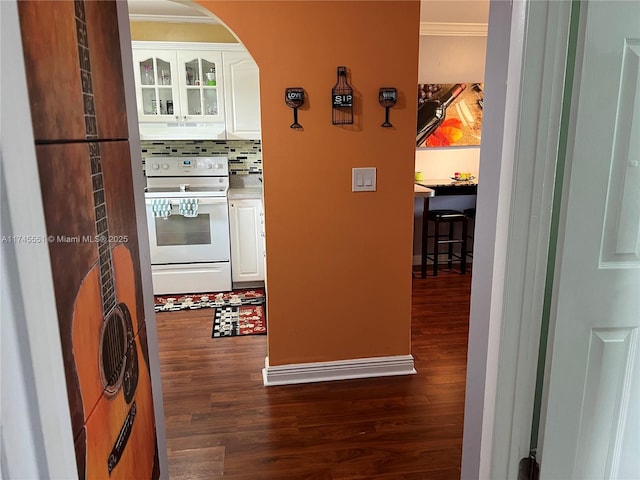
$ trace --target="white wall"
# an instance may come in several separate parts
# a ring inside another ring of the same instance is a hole
[[[421,7],[420,22],[440,22],[483,23],[487,23],[489,14],[489,0],[421,0]]]
[[[415,172],[423,172],[424,179],[446,179],[452,176],[456,172],[468,172],[477,178],[479,177],[479,169],[480,147],[455,147],[453,148],[430,148],[417,150],[416,155]]]
[[[459,36],[440,36],[426,35],[420,37],[418,83],[436,83],[483,82],[485,74],[484,68],[486,51],[486,37],[476,36],[471,37]]]

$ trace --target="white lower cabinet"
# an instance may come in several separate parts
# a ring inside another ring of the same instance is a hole
[[[232,282],[264,281],[265,276],[264,217],[262,199],[243,199],[237,200],[229,199],[229,206],[232,277]]]

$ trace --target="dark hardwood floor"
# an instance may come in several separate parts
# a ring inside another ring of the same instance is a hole
[[[460,475],[470,288],[471,276],[442,271],[436,278],[413,279],[412,348],[418,375],[274,387],[265,388],[262,383],[261,371],[266,353],[266,336],[254,336],[211,339],[212,311],[208,309],[157,314],[158,332],[166,424],[170,479],[181,480],[228,478],[234,480],[264,479],[283,480],[401,479],[434,480],[457,479]]]

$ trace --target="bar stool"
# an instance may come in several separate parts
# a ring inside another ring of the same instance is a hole
[[[428,215],[427,230],[432,221],[434,225],[434,235],[427,235],[433,239],[433,250],[424,257],[433,261],[433,276],[437,276],[440,250],[440,245],[447,245],[447,262],[449,270],[453,268],[453,260],[456,259],[460,260],[460,274],[466,274],[466,240],[468,232],[468,218],[462,211],[444,209],[442,210],[430,210]],[[462,225],[462,229],[461,236],[455,237],[455,227],[458,223]],[[441,224],[448,224],[448,233],[441,233]],[[453,247],[456,243],[460,245],[460,255],[454,253]]]
[[[466,239],[467,240],[466,245],[466,254],[469,258],[473,259],[473,247],[475,227],[475,223],[476,209],[474,208],[469,208],[464,210],[464,213],[468,220],[473,222],[473,228],[468,227]]]

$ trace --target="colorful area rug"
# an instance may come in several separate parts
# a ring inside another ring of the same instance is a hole
[[[252,289],[248,290],[239,290],[227,292],[215,293],[206,293],[154,296],[155,312],[174,311],[190,309],[211,308],[229,306],[252,305],[259,305],[264,304],[266,300],[264,289]]]
[[[233,336],[267,334],[266,326],[264,305],[242,305],[240,306],[232,306],[218,307],[215,310],[212,334],[212,338],[226,337]]]
[[[264,289],[254,289],[217,293],[204,293],[185,295],[170,295],[154,296],[155,312],[163,312],[209,308],[214,309],[212,338],[248,335],[263,335],[267,333],[266,324],[265,308],[266,298]]]

